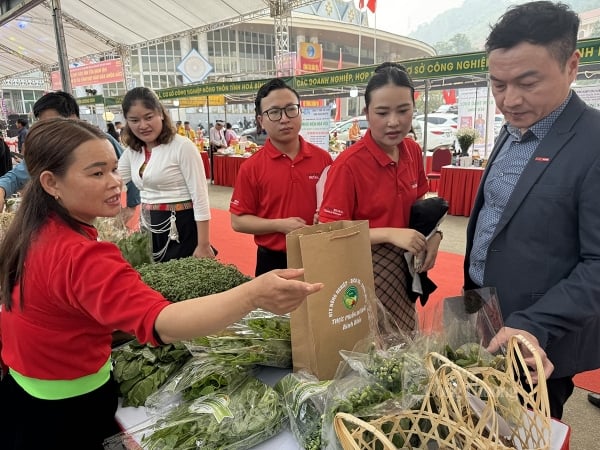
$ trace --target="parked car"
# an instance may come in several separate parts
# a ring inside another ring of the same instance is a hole
[[[451,127],[456,130],[458,127],[458,115],[451,113],[439,113],[435,112],[427,114],[427,120],[428,124],[440,126],[447,126]],[[423,122],[426,115],[422,114],[415,117],[416,120],[422,122]]]
[[[457,126],[451,124],[454,123],[451,118],[434,117],[433,121],[443,121],[440,119],[443,119],[444,124],[437,124],[430,121],[428,116],[427,130],[426,149],[428,152],[432,152],[436,147],[451,145],[456,147],[456,138],[455,133]],[[422,146],[424,141],[423,137],[424,127],[423,115],[419,115],[414,118],[412,123],[415,133],[417,142]],[[440,116],[454,116],[451,114],[441,114],[431,113]]]
[[[249,141],[255,142],[258,145],[264,145],[267,137],[266,133],[263,129],[262,133],[258,134],[256,127],[252,127],[254,128],[249,128],[245,130],[240,133],[240,138],[245,138]]]
[[[447,105],[449,104],[444,104],[437,108],[436,113],[451,113],[458,114],[458,105],[456,104]]]
[[[351,126],[355,118],[354,117],[342,122],[331,129],[330,130],[330,136],[333,136],[334,133],[336,133],[336,139],[340,142],[345,143],[349,140],[348,133]],[[360,131],[363,137],[368,128],[368,122],[365,116],[358,116]]]

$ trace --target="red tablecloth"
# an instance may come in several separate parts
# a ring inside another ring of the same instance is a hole
[[[210,165],[208,153],[209,152],[203,151],[201,152],[200,152],[202,159],[205,171],[206,178],[208,179],[211,177],[210,170]]]
[[[475,167],[466,167],[444,166],[441,171],[441,175],[439,183],[438,196],[447,200],[449,204],[449,209],[448,214],[455,215],[469,216],[473,206],[475,198],[484,170],[483,168]]]
[[[243,157],[225,156],[213,154],[213,184],[217,185],[233,187],[241,164],[247,159]]]

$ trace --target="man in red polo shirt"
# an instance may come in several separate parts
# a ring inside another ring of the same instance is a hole
[[[273,269],[287,268],[286,243],[285,234],[296,229],[312,224],[316,206],[316,184],[324,168],[331,164],[332,160],[328,152],[306,141],[299,135],[302,119],[298,93],[278,77],[267,82],[259,89],[255,102],[257,127],[266,130],[268,137],[263,148],[245,162],[240,168],[230,203],[231,221],[233,229],[239,232],[253,234],[258,248],[255,275],[259,275]]]

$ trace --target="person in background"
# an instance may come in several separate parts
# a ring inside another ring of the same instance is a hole
[[[123,125],[121,121],[115,121],[114,123],[116,131],[120,134],[123,128]]]
[[[118,389],[111,373],[111,331],[117,328],[129,331],[141,342],[156,346],[218,332],[258,307],[282,315],[296,309],[307,296],[321,289],[322,283],[311,284],[295,280],[303,274],[302,268],[275,271],[219,294],[172,303],[142,282],[138,272],[124,259],[117,245],[97,240],[98,232],[91,224],[98,217],[113,217],[119,213],[122,181],[118,171],[118,160],[104,133],[96,127],[83,121],[54,118],[34,124],[27,139],[25,159],[31,173],[31,181],[5,239],[0,246],[0,280],[2,357],[9,369],[0,382],[0,396],[3,406],[0,410],[0,440],[3,450],[43,449],[102,449],[104,440],[120,432],[114,417],[118,402]],[[27,412],[27,421],[14,409]]]
[[[182,121],[176,121],[175,127],[176,131],[176,133],[182,136],[185,136],[185,131]]]
[[[16,122],[16,127],[18,131],[18,152],[22,154],[23,152],[23,146],[25,139],[26,136],[28,132],[28,120],[26,119],[19,118]]]
[[[369,220],[376,294],[402,330],[413,331],[416,326],[416,312],[414,300],[409,295],[411,275],[404,254],[406,250],[416,256],[423,251],[427,251],[421,273],[433,268],[442,236],[441,232],[436,232],[428,239],[417,231],[408,227],[412,205],[429,191],[423,165],[421,149],[413,139],[404,139],[411,128],[414,106],[414,87],[411,79],[402,66],[392,63],[384,63],[376,68],[366,87],[364,110],[369,126],[365,136],[338,156],[328,172],[319,214],[319,222],[328,222],[340,220]]]
[[[349,146],[355,143],[362,137],[358,118],[354,118],[350,127],[348,131],[348,136],[349,142],[348,140],[347,146]]]
[[[316,209],[316,184],[325,167],[332,163],[331,156],[324,150],[304,140],[299,134],[302,122],[299,94],[279,78],[274,78],[263,85],[258,91],[255,102],[256,119],[259,126],[267,131],[268,136],[263,148],[252,156],[240,167],[232,195],[230,206],[232,228],[236,231],[254,235],[254,240],[258,247],[255,274],[259,275],[273,269],[287,267],[286,242],[286,233],[313,223],[313,216]]]
[[[191,129],[189,121],[185,121],[184,124],[184,133],[183,135],[195,143],[196,141],[196,134],[193,129]]]
[[[487,286],[496,288],[505,327],[492,340],[488,350],[495,351],[513,335],[522,334],[535,348],[542,359],[544,373],[533,373],[535,382],[542,377],[546,378],[552,418],[561,419],[564,404],[574,391],[573,375],[600,367],[600,211],[597,198],[600,191],[600,127],[600,112],[584,103],[571,87],[577,75],[580,56],[576,46],[580,21],[576,13],[565,4],[546,1],[537,1],[511,6],[492,28],[485,45],[493,96],[507,123],[498,136],[484,172],[467,228],[464,289],[472,289]]]
[[[142,204],[141,218],[142,226],[152,233],[153,258],[156,262],[192,256],[199,258],[207,257],[214,258],[214,251],[210,244],[209,235],[210,210],[206,177],[201,157],[194,143],[176,133],[169,115],[154,92],[146,87],[136,87],[127,92],[123,100],[122,109],[127,124],[122,134],[122,140],[127,147],[119,162],[119,171],[125,182],[133,181],[141,193]]]
[[[107,122],[107,126],[106,133],[113,137],[116,141],[120,141],[120,135],[115,126],[116,125],[111,122]]]
[[[225,135],[224,126],[224,122],[221,120],[216,120],[215,124],[209,131],[209,136],[211,151],[214,152],[223,149],[227,148],[227,143]]]
[[[12,159],[9,146],[5,142],[0,135],[0,177],[6,173],[11,170],[13,166]]]
[[[66,92],[58,91],[48,93],[37,100],[33,107],[33,113],[35,118],[39,120],[43,120],[54,117],[62,117],[75,119],[79,119],[79,107],[74,97]],[[22,161],[0,178],[0,212],[3,211],[5,200],[15,194],[22,189],[29,179],[29,174],[24,160]],[[135,212],[135,210],[140,203],[140,197],[139,192],[133,183],[127,183],[127,196],[126,207],[122,212],[123,221],[126,223]],[[111,136],[107,134],[118,158],[122,153],[122,149],[118,142]]]
[[[231,123],[227,122],[226,124],[225,135],[225,139],[228,147],[230,146],[232,141],[234,140],[238,140],[238,137],[233,128]]]

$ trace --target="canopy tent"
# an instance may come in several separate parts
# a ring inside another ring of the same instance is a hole
[[[209,31],[266,16],[274,16],[281,10],[280,4],[291,10],[312,3],[317,0],[204,0],[200,1],[178,0],[105,0],[101,1],[89,0],[0,0],[0,80],[24,73],[40,70],[47,72],[58,67],[59,59],[53,16],[60,5],[67,55],[70,61],[92,56],[120,52],[158,40],[163,41],[187,35]]]

